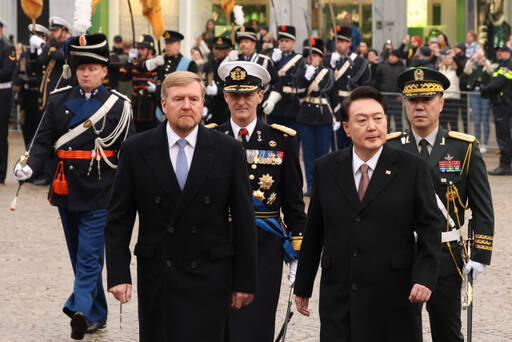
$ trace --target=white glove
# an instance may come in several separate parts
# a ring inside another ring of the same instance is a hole
[[[485,270],[485,266],[487,265],[471,260],[469,260],[469,261],[466,265],[463,271],[463,273],[467,275],[469,272],[473,271],[473,279],[476,280],[479,274],[483,272]]]
[[[148,81],[147,84],[147,90],[149,93],[153,93],[155,92],[157,87],[156,86],[153,82]]]
[[[211,84],[206,87],[206,95],[213,96],[217,95],[218,93],[218,88],[215,82],[215,81],[212,80]]]
[[[277,63],[282,57],[282,51],[280,49],[276,48],[275,48],[272,53],[271,57],[273,61]]]
[[[298,262],[298,260],[297,259],[290,262],[290,266],[289,271],[288,278],[290,286],[292,286],[293,285],[295,281],[297,268]]]
[[[305,73],[305,77],[307,81],[311,80],[311,79],[315,73],[316,69],[316,67],[312,65],[308,65],[306,68]]]
[[[38,49],[42,48],[40,47],[45,44],[45,41],[43,39],[36,35],[32,35],[29,40],[30,46],[30,51],[33,53],[35,53]]]
[[[26,165],[22,167],[20,163],[17,163],[14,170],[14,177],[15,177],[17,181],[23,181],[28,179],[32,176],[33,172],[33,170],[29,167],[31,166]]]
[[[275,91],[271,91],[267,100],[263,103],[262,108],[264,113],[267,115],[271,114],[274,108],[276,103],[280,101],[282,97],[279,93]]]
[[[239,54],[237,50],[233,50],[231,51],[230,51],[227,57],[227,60],[230,61],[237,61],[239,57]]]
[[[134,48],[131,48],[128,54],[128,62],[132,63],[134,60],[138,58],[138,53],[139,55],[138,49]]]
[[[331,55],[331,57],[330,64],[333,69],[337,66],[336,65],[341,58],[341,55],[337,52],[333,52]]]
[[[203,119],[207,116],[208,112],[208,107],[204,106],[206,107],[203,107],[202,116]]]
[[[341,126],[341,123],[338,121],[334,121],[333,124],[333,131],[337,131]]]
[[[152,71],[156,69],[158,67],[164,65],[165,61],[164,62],[164,57],[161,55],[159,55],[151,59],[146,60],[145,64],[148,71]]]

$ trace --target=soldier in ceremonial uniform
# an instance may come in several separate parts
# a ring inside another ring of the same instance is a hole
[[[230,39],[221,36],[213,38],[213,59],[205,64],[203,69],[204,75],[204,80],[206,87],[206,91],[205,108],[203,112],[203,116],[205,123],[213,123],[220,124],[226,122],[229,118],[229,109],[225,101],[223,91],[223,82],[217,72],[220,64],[229,53],[232,47],[232,43]]]
[[[493,74],[490,82],[481,88],[481,95],[484,97],[489,97],[491,102],[492,110],[495,120],[496,134],[500,152],[500,162],[498,167],[488,173],[491,175],[512,175],[511,163],[512,161],[512,134],[511,130],[512,122],[512,68],[511,51],[506,45],[497,49],[497,56],[499,63],[498,67]]]
[[[41,83],[41,76],[37,72],[36,47],[31,45],[38,45],[36,44],[31,44],[30,51],[25,51],[21,56],[15,72],[14,81],[21,111],[23,112],[23,123],[22,127],[24,142],[27,149],[36,131],[39,122],[41,118],[42,113],[38,108],[39,87]],[[34,29],[32,24],[28,24],[28,32],[33,33],[39,39],[40,45],[45,43],[49,35],[49,29],[37,23]]]
[[[159,104],[160,98],[157,84],[158,80],[155,68],[152,68],[153,71],[147,71],[146,63],[154,60],[155,49],[153,37],[145,34],[140,36],[136,45],[136,49],[130,50],[128,61],[124,66],[120,68],[121,76],[121,80],[132,80],[133,90],[131,101],[136,132],[138,133],[155,127],[160,123],[155,114],[155,110]]]
[[[295,53],[294,48],[296,39],[294,26],[282,25],[278,29],[278,47],[272,51],[271,58],[275,64],[278,76],[282,85],[282,99],[276,105],[268,118],[268,122],[273,123],[281,124],[292,128],[297,129],[296,121],[299,104],[295,82],[295,77],[298,72],[304,68],[304,61],[301,54]]]
[[[333,73],[329,68],[322,66],[322,60],[324,53],[324,42],[320,39],[313,39],[310,41],[306,40],[304,43],[304,50],[303,54],[307,56],[308,64],[304,66],[297,72],[295,82],[297,89],[297,93],[300,98],[300,104],[297,116],[297,125],[302,144],[307,186],[306,196],[310,196],[313,183],[313,168],[315,159],[316,159],[328,153],[333,130],[339,130],[341,123],[340,108],[333,84],[334,84]],[[309,46],[311,46],[311,53],[309,53]]]
[[[102,78],[106,76],[109,52],[107,40],[103,34],[74,37],[69,42],[69,61],[76,70],[77,86],[73,87],[69,86],[55,90],[48,99],[47,109],[28,160],[20,161],[15,167],[14,173],[17,180],[22,181],[31,177],[32,172],[40,168],[44,160],[48,158],[55,152],[58,159],[58,165],[48,197],[51,204],[58,208],[64,230],[69,253],[75,277],[73,292],[64,305],[63,312],[71,318],[71,338],[81,340],[86,332],[91,333],[105,327],[107,318],[107,305],[102,283],[102,272],[104,256],[104,240],[103,233],[107,204],[116,172],[118,151],[123,140],[133,132],[131,107],[127,98],[119,93],[107,90],[101,83]]]
[[[338,103],[341,105],[345,97],[349,95],[352,90],[359,86],[368,84],[371,80],[371,72],[368,66],[368,60],[359,56],[354,52],[350,54],[350,48],[352,40],[352,29],[349,27],[336,26],[337,44],[336,51],[324,57],[324,66],[331,68],[333,70],[335,83],[334,87],[339,98]],[[336,134],[337,138],[337,148],[340,149],[352,145],[351,139],[346,136],[344,130],[338,130]],[[333,109],[337,111],[338,107]]]
[[[230,321],[230,342],[270,342],[274,341],[275,318],[281,283],[283,260],[290,264],[290,284],[294,282],[297,255],[300,248],[305,220],[304,204],[302,194],[302,177],[296,145],[294,130],[278,124],[267,125],[257,118],[257,107],[263,98],[263,86],[270,81],[270,75],[262,66],[248,62],[238,61],[223,64],[219,69],[219,76],[225,81],[224,95],[231,111],[231,119],[217,128],[219,131],[236,138],[242,142],[245,150],[258,231],[258,267],[256,295],[252,304],[238,311],[232,311]]]
[[[232,61],[247,61],[259,64],[265,68],[270,75],[271,78],[269,84],[265,89],[265,96],[263,102],[263,104],[258,107],[258,115],[261,116],[262,114],[269,115],[273,110],[275,106],[281,99],[282,85],[276,71],[274,63],[270,57],[256,52],[257,37],[256,30],[250,26],[243,26],[237,30],[235,35],[236,41],[239,46],[240,52],[235,50],[230,52],[221,64]]]
[[[8,154],[8,126],[12,103],[12,82],[13,70],[15,67],[15,51],[13,47],[2,38],[2,32],[6,22],[0,18],[0,104],[3,108],[0,112],[0,184],[4,183],[6,175]]]
[[[403,92],[406,112],[412,128],[404,132],[389,133],[387,145],[410,152],[426,160],[433,180],[438,202],[439,214],[443,216],[441,243],[440,270],[436,286],[427,305],[429,314],[432,338],[434,342],[465,341],[461,332],[461,287],[464,273],[473,272],[474,279],[490,264],[493,241],[494,219],[492,200],[484,162],[480,153],[478,141],[471,135],[446,130],[439,126],[439,116],[444,104],[443,93],[450,83],[446,77],[437,71],[424,68],[412,68],[399,75],[398,85]],[[473,214],[470,224],[474,237],[474,242],[470,244],[462,239],[461,227],[464,223],[464,211],[469,208]],[[464,260],[461,256],[466,246],[470,251],[470,260]]]

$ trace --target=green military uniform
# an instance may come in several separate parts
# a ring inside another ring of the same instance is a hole
[[[462,284],[464,263],[469,261],[463,259],[464,252],[463,243],[467,237],[461,228],[464,224],[465,209],[471,209],[472,213],[471,225],[474,236],[474,241],[469,248],[472,261],[486,265],[490,265],[493,241],[494,217],[491,194],[484,161],[479,150],[479,144],[474,136],[444,129],[438,125],[429,135],[436,136],[430,153],[425,156],[433,181],[438,201],[439,213],[443,216],[443,220],[439,276],[436,287],[427,305],[430,321],[432,340],[438,342],[465,341],[461,331],[461,298],[460,293]],[[425,69],[410,69],[401,74],[398,80],[399,85],[406,97],[429,97],[436,96],[449,86],[449,81],[436,71]],[[420,141],[415,140],[415,133],[410,129],[403,132],[389,133],[387,144],[392,147],[408,151],[420,157],[423,153],[419,152],[427,145],[421,145],[421,140],[429,140],[429,136],[422,138],[416,134]],[[450,219],[446,219],[448,212]]]

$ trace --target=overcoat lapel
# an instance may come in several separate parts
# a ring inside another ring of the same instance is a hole
[[[393,178],[399,176],[399,169],[395,168],[394,165],[393,151],[389,148],[384,145],[382,152],[377,163],[376,167],[371,178],[366,192],[361,203],[361,210],[374,200],[378,195],[389,183]]]
[[[154,130],[147,148],[145,151],[144,156],[151,172],[154,174],[155,178],[167,195],[170,200],[175,204],[180,196],[181,191],[170,159],[168,142],[166,130],[167,121],[164,121],[159,127]]]
[[[354,181],[354,178],[352,168],[352,148],[347,148],[347,149],[340,151],[336,159],[336,168],[333,170],[336,181],[342,192],[354,209],[357,210],[360,204]]]

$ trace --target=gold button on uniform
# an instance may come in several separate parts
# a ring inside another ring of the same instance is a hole
[[[254,163],[251,167],[253,168],[251,169],[256,169],[257,167],[256,163],[255,165]]]
[[[249,179],[252,180],[256,179],[255,178],[255,176],[251,174],[250,176],[249,174]]]

